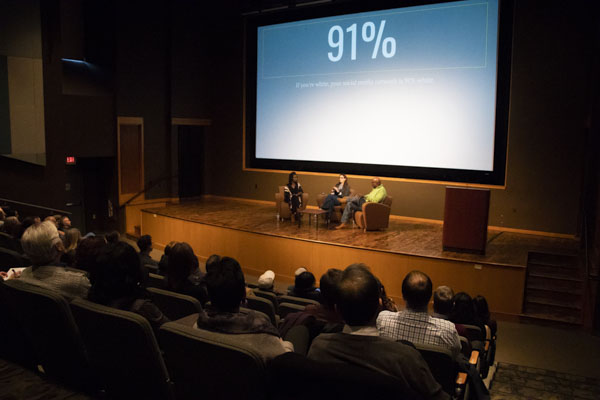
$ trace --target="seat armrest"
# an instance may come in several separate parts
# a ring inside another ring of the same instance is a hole
[[[459,372],[457,375],[456,384],[459,385],[465,385],[467,380],[467,374],[463,372]]]
[[[479,352],[475,350],[471,352],[471,356],[469,359],[469,364],[476,365],[477,365],[479,358]]]

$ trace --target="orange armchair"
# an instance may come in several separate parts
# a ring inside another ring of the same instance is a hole
[[[291,214],[288,203],[285,202],[284,187],[286,186],[279,186],[279,191],[275,195],[275,205],[277,213],[280,219],[287,219],[291,217]],[[302,204],[299,208],[299,212],[305,209],[308,203],[309,195],[306,193],[302,193]]]
[[[363,203],[361,211],[356,211],[354,215],[354,221],[363,231],[385,229],[389,226],[389,218],[391,210],[392,198],[391,196],[387,196],[381,203]]]

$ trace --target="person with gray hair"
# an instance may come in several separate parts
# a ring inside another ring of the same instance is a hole
[[[56,291],[69,299],[77,297],[86,298],[90,287],[90,282],[84,274],[69,270],[59,264],[59,260],[64,251],[64,247],[55,224],[49,221],[30,226],[24,233],[21,240],[24,252],[32,262],[32,266],[24,269],[21,274],[19,279],[27,283]]]
[[[454,292],[450,287],[446,286],[440,286],[434,291],[433,298],[433,317],[442,319],[449,320],[449,316],[452,311],[453,303]]]

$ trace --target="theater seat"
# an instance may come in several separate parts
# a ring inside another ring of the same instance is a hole
[[[37,364],[37,359],[33,351],[33,345],[29,336],[19,322],[18,316],[19,308],[18,303],[14,303],[6,291],[4,281],[0,278],[0,304],[2,304],[2,310],[0,313],[0,344],[0,358],[9,361],[14,362],[32,370],[36,368]]]
[[[354,222],[364,231],[372,230],[387,229],[389,222],[389,218],[391,211],[391,207],[393,198],[391,196],[387,196],[381,203],[363,203],[361,211],[356,211],[354,215]]]
[[[11,268],[20,267],[26,267],[32,264],[27,258],[16,251],[6,248],[0,247],[0,271],[7,271]]]
[[[274,304],[271,301],[261,297],[250,295],[246,296],[246,302],[247,308],[261,312],[267,315],[275,327],[278,327],[279,319],[275,312]]]
[[[144,317],[134,313],[120,310],[80,299],[76,299],[71,302],[72,311],[88,351],[90,362],[107,393],[109,398],[122,399],[173,399],[172,391],[166,367],[150,324]]]
[[[146,281],[146,287],[152,287],[161,289],[165,287],[164,284],[164,277],[161,275],[150,272]]]
[[[279,314],[278,309],[278,302],[277,295],[274,293],[269,291],[265,291],[258,289],[253,289],[252,293],[253,292],[255,296],[261,297],[271,301],[275,309],[276,314]]]
[[[439,346],[414,343],[415,348],[420,352],[423,358],[427,363],[432,374],[436,380],[442,387],[444,391],[455,399],[468,399],[470,389],[469,386],[470,382],[466,373],[460,371],[459,365],[455,360],[450,350]],[[475,369],[479,361],[479,353],[473,350],[469,362]]]
[[[93,391],[96,387],[86,354],[83,342],[67,301],[55,291],[25,283],[17,279],[4,281],[4,294],[9,300],[10,307],[15,307],[18,322],[31,342],[36,359],[46,375],[70,386],[86,391]],[[12,345],[4,342],[3,345]]]
[[[197,319],[197,315],[184,319],[189,321],[175,321],[164,324],[160,329],[159,338],[173,383],[177,400],[196,399],[264,399],[266,394],[265,364],[258,350],[247,345],[238,335],[218,333],[194,328],[190,325]]]
[[[267,370],[269,398],[273,400],[292,400],[373,399],[412,399],[419,398],[416,393],[408,392],[398,379],[368,369],[341,363],[327,363],[315,361],[296,353],[285,353],[272,360]]]
[[[295,296],[283,295],[279,297],[279,303],[281,304],[285,302],[285,303],[289,303],[296,304],[304,306],[311,305],[317,305],[321,304],[318,301],[310,299]]]
[[[171,320],[179,319],[195,313],[198,313],[202,311],[202,307],[199,301],[194,297],[158,288],[149,287],[147,290],[150,294],[155,305],[162,311],[165,316]]]
[[[300,312],[305,310],[306,306],[298,304],[290,303],[284,302],[286,303],[281,303],[279,306],[279,314],[280,318],[284,319],[287,315],[291,313]]]

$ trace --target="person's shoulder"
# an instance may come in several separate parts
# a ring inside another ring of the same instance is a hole
[[[399,318],[400,314],[400,312],[396,312],[385,310],[384,310],[380,312],[377,318],[378,321],[383,321],[388,320],[395,319]]]

